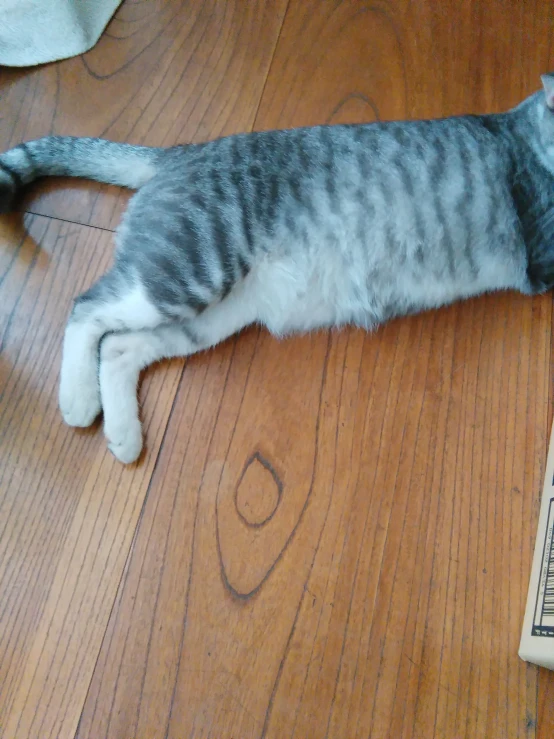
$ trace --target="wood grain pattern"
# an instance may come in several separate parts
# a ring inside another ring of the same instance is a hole
[[[540,672],[539,695],[537,725],[537,739],[546,739],[551,736],[554,730],[554,673],[541,668]]]
[[[522,613],[532,537],[532,499],[513,490],[515,480],[525,490],[541,484],[535,459],[545,452],[542,437],[516,465],[509,453],[518,414],[547,415],[550,301],[494,298],[391,326],[372,338],[355,331],[337,334],[323,342],[322,374],[313,378],[314,389],[306,393],[305,376],[322,349],[318,337],[279,343],[255,332],[188,365],[160,461],[127,576],[114,613],[82,719],[80,736],[151,736],[156,726],[169,736],[261,736],[310,736],[367,736],[370,725],[375,736],[428,736],[437,720],[436,736],[478,736],[509,736],[509,729],[523,731],[534,704],[526,689],[530,670],[517,660],[518,617],[503,641],[494,634],[505,627],[506,602]],[[276,563],[249,541],[246,526],[234,552],[238,572],[231,571],[218,538],[222,530],[240,525],[233,503],[236,481],[253,449],[262,449],[283,482],[283,501],[306,489],[289,463],[291,451],[300,457],[309,495],[303,516],[282,514],[280,535],[295,534]],[[265,397],[267,365],[273,362],[294,370],[289,398]],[[300,404],[309,427],[319,418],[315,456],[310,443],[299,445],[287,416]],[[495,388],[495,371],[508,355],[512,364],[504,385]],[[531,344],[543,359],[542,372],[529,374]],[[509,386],[524,387],[520,397],[506,401]],[[529,335],[522,341],[517,330],[523,317]],[[514,716],[507,715],[503,696],[513,702]],[[200,458],[193,438],[207,441]],[[275,426],[288,430],[276,445]],[[474,450],[485,449],[472,469]],[[267,576],[260,589],[251,593],[261,576]],[[480,521],[473,536],[472,517]],[[511,563],[512,546],[519,556]]]
[[[77,736],[406,737],[531,737],[537,735],[538,668],[523,664],[517,656],[547,444],[552,312],[550,295],[530,300],[516,295],[496,295],[391,324],[372,336],[353,330],[278,341],[255,331],[188,363],[128,568],[112,614]],[[538,2],[524,13],[520,4],[325,3],[290,2],[254,127],[258,128],[442,114],[507,107],[536,86],[539,73],[551,62],[548,46],[539,42],[524,56],[526,38],[539,24],[552,31],[548,5]],[[510,66],[512,54],[524,63]]]
[[[0,235],[2,257],[0,291],[2,338],[2,361],[0,369],[0,459],[0,588],[3,594],[0,615],[0,723],[5,737],[42,736],[70,736],[74,732],[153,468],[171,406],[181,367],[176,363],[144,386],[144,397],[149,430],[149,453],[141,465],[125,470],[107,453],[100,433],[73,431],[62,425],[57,408],[57,381],[63,329],[73,296],[107,266],[111,233],[38,217],[26,219],[27,234],[15,218],[3,219]]]
[[[114,188],[65,182],[37,187],[22,207],[85,225],[29,216],[27,236],[17,217],[1,220],[0,320],[3,340],[0,362],[0,737],[158,738],[163,737],[353,737],[420,739],[545,739],[554,733],[552,674],[521,662],[517,657],[552,410],[552,298],[493,295],[390,324],[371,335],[352,328],[277,341],[256,327],[204,354],[149,372],[143,390],[149,453],[138,467],[126,470],[108,457],[100,433],[65,430],[57,419],[56,388],[62,327],[71,297],[109,263],[111,233],[113,229],[127,197]],[[238,130],[501,110],[537,87],[539,73],[554,66],[549,40],[554,29],[547,0],[492,2],[266,0],[249,3],[188,0],[126,1],[97,47],[84,57],[32,70],[2,70],[0,147],[45,133],[82,133],[155,144],[200,140]]]

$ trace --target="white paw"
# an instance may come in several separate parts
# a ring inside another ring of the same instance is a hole
[[[70,390],[62,384],[60,388],[59,403],[61,414],[66,424],[73,427],[86,427],[90,426],[101,412],[101,405],[99,389],[96,382],[91,385],[83,387],[79,387],[77,391]]]
[[[94,336],[91,336],[86,326],[70,322],[66,328],[61,369],[59,396],[59,406],[65,422],[69,425],[75,427],[89,427],[101,411],[101,402],[98,378],[97,355],[97,343]]]
[[[143,444],[142,431],[140,422],[137,418],[125,425],[121,425],[105,427],[105,433],[108,443],[108,448],[117,459],[125,464],[130,464],[136,461],[140,455]]]
[[[100,354],[100,370],[99,374],[102,402],[104,413],[104,432],[108,442],[108,447],[117,459],[126,464],[134,463],[140,455],[143,445],[142,429],[139,417],[139,410],[137,394],[137,386],[141,364],[140,350],[141,344],[141,337],[130,334],[115,334],[106,337],[103,342]]]

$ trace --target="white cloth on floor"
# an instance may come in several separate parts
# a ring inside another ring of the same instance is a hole
[[[75,56],[85,52],[95,45],[113,14],[123,0],[0,0],[0,65],[18,67],[35,65]]]

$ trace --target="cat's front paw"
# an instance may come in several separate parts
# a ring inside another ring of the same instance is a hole
[[[89,387],[81,387],[76,390],[68,387],[62,383],[59,396],[59,405],[62,416],[66,424],[73,427],[79,427],[84,428],[90,426],[95,420],[101,412],[101,405],[99,389],[96,385]]]
[[[108,448],[117,459],[125,464],[131,464],[139,458],[143,445],[142,431],[140,421],[137,420],[128,422],[124,426],[119,424],[105,427],[105,434],[108,444]]]
[[[136,348],[138,337],[128,334],[114,334],[106,337],[101,345],[99,378],[104,417],[104,432],[110,450],[118,460],[125,464],[131,464],[137,460],[142,450],[143,442],[137,395],[137,385],[140,367],[136,357]]]

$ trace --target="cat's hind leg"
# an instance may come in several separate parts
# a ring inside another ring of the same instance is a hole
[[[141,370],[162,359],[186,356],[213,346],[257,320],[258,316],[258,307],[247,281],[235,287],[223,301],[211,305],[194,318],[157,327],[152,329],[108,334],[102,341],[100,351],[100,382],[101,400],[104,416],[104,431],[110,450],[121,462],[130,463],[137,459],[142,449],[142,434],[137,393],[137,386]]]
[[[104,276],[89,290],[77,299],[67,325],[64,337],[59,396],[60,410],[65,421],[69,426],[85,427],[90,425],[101,411],[100,390],[98,380],[98,354],[100,341],[105,334],[116,331],[137,330],[156,327],[164,321],[164,317],[148,297],[140,283],[132,284],[115,270]]]

